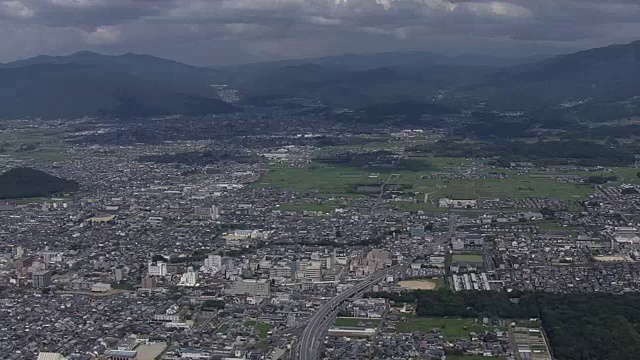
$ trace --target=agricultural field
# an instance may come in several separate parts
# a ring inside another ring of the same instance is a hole
[[[314,164],[305,168],[296,168],[280,165],[274,166],[271,172],[262,178],[255,186],[262,187],[272,187],[286,189],[292,189],[305,192],[314,192],[321,195],[332,196],[353,196],[352,187],[358,184],[375,184],[383,182],[385,178],[383,174],[372,174],[372,172],[359,169],[321,164]]]
[[[391,174],[381,173],[367,169],[316,163],[303,168],[292,168],[285,165],[274,165],[271,172],[262,178],[255,186],[262,187],[273,187],[314,193],[327,196],[364,196],[354,191],[355,186],[360,185],[388,183],[403,186],[406,194],[414,197],[421,203],[398,203],[398,206],[408,211],[417,210],[436,211],[431,204],[424,204],[425,195],[430,200],[442,198],[464,199],[499,198],[520,198],[535,197],[556,198],[566,200],[579,200],[584,199],[595,190],[590,185],[557,182],[553,177],[533,177],[525,175],[517,175],[502,179],[461,179],[449,180],[426,178],[430,175],[449,171],[469,164],[469,160],[452,158],[420,158],[419,160],[429,164],[424,171],[396,171]]]
[[[28,160],[45,163],[65,160],[70,157],[68,150],[68,145],[63,142],[64,133],[51,130],[17,129],[0,131],[0,155],[17,159]]]
[[[429,198],[475,199],[486,198],[520,198],[535,197],[556,198],[566,200],[579,200],[585,198],[594,191],[589,185],[560,183],[550,178],[532,178],[524,176],[502,179],[454,180],[415,179],[413,191],[429,194]]]
[[[397,331],[402,333],[415,332],[421,332],[428,333],[433,331],[433,329],[439,329],[445,339],[463,339],[468,338],[471,332],[480,333],[489,330],[493,330],[506,331],[506,328],[491,326],[484,326],[481,322],[474,319],[435,318],[424,318],[412,317],[396,323],[396,327]]]

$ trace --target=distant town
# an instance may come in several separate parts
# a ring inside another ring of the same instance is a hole
[[[498,296],[531,292],[624,294],[640,291],[639,179],[636,168],[577,165],[537,165],[528,161],[501,162],[494,158],[440,156],[421,152],[425,145],[437,144],[451,134],[442,129],[355,128],[328,124],[311,127],[310,122],[268,111],[244,126],[241,115],[233,114],[202,119],[165,117],[143,122],[114,122],[91,118],[63,122],[28,120],[6,122],[1,138],[0,174],[23,167],[80,184],[78,190],[0,200],[0,350],[3,359],[106,359],[110,360],[195,359],[553,359],[551,345],[540,318],[469,312],[466,317],[435,313],[437,301],[427,306],[422,296],[463,296],[470,292]],[[147,126],[155,126],[154,139],[135,138]],[[465,115],[443,116],[441,121],[464,124]]]

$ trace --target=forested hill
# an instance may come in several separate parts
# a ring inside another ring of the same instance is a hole
[[[15,168],[0,175],[0,199],[11,199],[33,197],[48,196],[66,192],[72,192],[78,190],[79,186],[77,182],[57,177],[38,170],[27,168]]]
[[[210,85],[216,83],[219,76],[216,70],[200,68],[150,56],[130,54],[118,56],[109,56],[85,52],[62,57],[40,56],[0,66],[0,119],[33,117],[56,118],[89,116],[128,117],[169,115],[173,114],[194,115],[229,113],[240,109],[216,98],[217,94]]]
[[[551,345],[555,360],[633,360],[640,359],[640,309],[637,305],[640,301],[640,294],[634,293],[623,294],[585,293],[561,294],[546,293],[516,292],[509,293],[464,291],[455,293],[448,290],[438,291],[416,291],[399,294],[391,293],[368,293],[368,297],[385,297],[397,304],[406,303],[417,304],[417,315],[425,317],[440,317],[522,319],[536,318],[540,319]]]

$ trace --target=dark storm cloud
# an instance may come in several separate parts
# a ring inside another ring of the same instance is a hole
[[[248,61],[362,51],[385,51],[417,49],[461,53],[501,52],[516,55],[538,51],[563,52],[611,43],[632,41],[640,31],[640,4],[635,0],[476,0],[472,1],[418,0],[0,0],[0,56],[6,60],[43,53],[63,53],[85,49],[112,52],[132,51],[147,52],[201,64],[235,61]]]

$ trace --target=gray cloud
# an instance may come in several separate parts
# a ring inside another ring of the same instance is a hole
[[[211,64],[315,56],[338,53],[404,50],[426,50],[449,53],[480,53],[526,55],[537,52],[566,52],[588,47],[631,41],[640,33],[640,5],[636,0],[378,0],[0,0],[0,62],[43,53],[61,54],[86,49],[113,53],[133,51],[145,52],[198,64]]]

